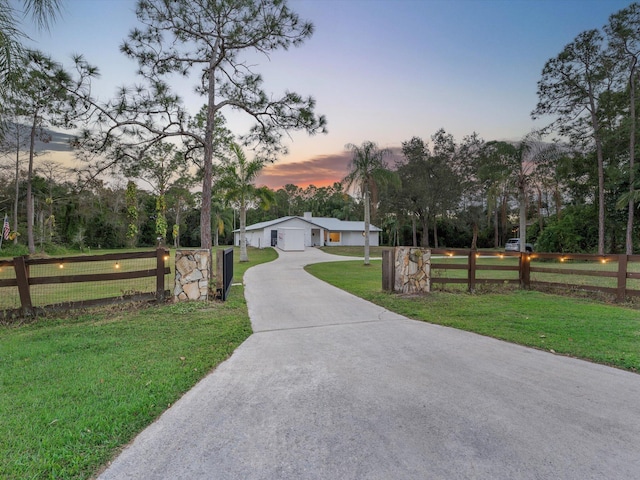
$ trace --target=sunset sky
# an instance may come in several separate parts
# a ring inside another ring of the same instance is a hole
[[[417,136],[427,140],[441,127],[459,140],[475,131],[486,140],[517,140],[544,123],[531,121],[530,114],[537,102],[536,85],[545,62],[556,55],[583,30],[603,27],[611,14],[629,5],[630,1],[608,0],[289,0],[292,9],[315,25],[315,34],[300,47],[263,57],[251,57],[256,70],[263,75],[267,92],[276,95],[288,90],[315,97],[318,112],[327,116],[329,134],[311,137],[297,131],[287,142],[290,153],[265,169],[259,183],[275,189],[286,184],[326,186],[345,177],[350,156],[344,145],[373,141],[383,148],[399,148],[402,142]],[[64,10],[61,18],[49,32],[37,32],[27,27],[35,46],[68,66],[71,53],[81,53],[100,69],[102,76],[95,84],[95,90],[104,101],[113,94],[118,86],[135,82],[135,64],[119,53],[118,46],[136,24],[133,0],[63,0]],[[205,101],[193,94],[191,81],[177,88],[194,114]],[[243,133],[250,124],[242,116],[224,111],[229,127],[237,134]]]

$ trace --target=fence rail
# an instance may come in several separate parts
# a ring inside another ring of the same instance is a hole
[[[617,301],[624,301],[629,297],[640,297],[640,255],[605,255],[541,253],[498,252],[461,249],[431,249],[431,284],[466,284],[469,291],[474,291],[478,284],[511,284],[526,288],[542,289],[557,288],[599,292],[614,296]],[[447,271],[466,271],[466,275],[446,274]],[[498,260],[505,261],[505,264],[494,263]],[[480,272],[489,272],[483,276]]]
[[[152,251],[105,254],[100,255],[47,258],[16,257],[11,260],[0,260],[0,276],[10,278],[0,278],[0,287],[4,298],[15,296],[16,288],[19,299],[19,308],[3,308],[0,312],[0,317],[31,316],[46,310],[59,309],[69,309],[129,301],[156,300],[162,302],[170,292],[165,289],[165,276],[171,273],[168,265],[169,250],[163,247]],[[102,286],[91,294],[100,297],[71,301],[65,292],[55,291],[55,285],[97,282]],[[125,281],[155,277],[155,289],[150,281],[138,284]],[[35,287],[39,289],[38,294],[42,299],[37,306],[33,300]],[[94,271],[90,273],[81,272],[83,266],[94,265]],[[104,281],[117,284],[112,288],[106,288]],[[140,268],[139,262],[147,263],[146,268]]]

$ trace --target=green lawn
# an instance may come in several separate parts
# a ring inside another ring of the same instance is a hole
[[[0,326],[0,479],[49,478],[79,479],[91,477],[126,444],[204,376],[230,355],[252,332],[241,285],[235,285],[227,302],[195,302],[138,309],[123,307],[89,311],[63,318],[49,318],[17,326]],[[526,291],[477,295],[443,292],[411,297],[381,292],[381,261],[373,260],[371,266],[363,266],[361,261],[310,265],[309,271],[323,279],[357,295],[412,318],[471,331],[518,343],[636,371],[640,368],[640,314],[635,310],[585,300]],[[273,260],[278,254],[272,249],[259,250],[249,249],[249,263],[239,264],[235,254],[234,281],[239,284],[246,269],[253,265]]]
[[[227,302],[192,302],[135,309],[128,307],[94,310],[63,318],[48,318],[19,326],[0,326],[0,471],[0,479],[50,478],[78,479],[90,477],[121,448],[203,377],[231,354],[251,333],[251,329],[242,286],[235,285]],[[277,258],[274,249],[249,250],[250,262],[239,264],[235,254],[234,281],[239,283],[248,267]]]
[[[479,253],[486,252],[494,255],[481,255],[476,259],[476,264],[479,268],[476,272],[476,279],[496,279],[518,281],[518,268],[519,258],[515,256],[501,256],[499,251],[487,251],[483,250]],[[588,275],[538,272],[532,271],[530,276],[531,282],[549,282],[579,286],[586,286],[616,288],[617,284],[616,277],[603,277]],[[562,270],[584,270],[604,272],[616,272],[618,268],[617,262],[581,261],[572,261],[558,262],[539,258],[534,254],[531,259],[531,268],[552,268]],[[347,256],[364,256],[364,247],[347,247],[337,246],[335,247],[322,247],[323,251],[332,254]],[[447,278],[456,279],[467,278],[468,274],[466,269],[432,269],[432,277],[437,278]],[[433,264],[468,265],[468,259],[464,256],[451,257],[444,255],[436,255],[432,260]],[[463,292],[468,288],[466,284],[440,283],[434,283],[431,287],[435,290]],[[497,288],[518,288],[517,285],[507,287],[501,284],[487,284],[477,283],[476,288],[481,291],[493,291]],[[392,247],[371,247],[370,254],[372,258],[382,258],[382,251]],[[629,278],[627,282],[627,288],[636,290],[640,290],[640,279]],[[630,262],[627,267],[630,272],[640,273],[640,262]],[[490,270],[481,268],[492,266],[510,266],[514,270]],[[589,293],[604,298],[604,295]]]
[[[328,247],[320,247],[320,249],[327,253],[336,255],[349,256],[357,256],[364,257],[364,247],[362,246],[357,247],[349,246],[332,246]],[[370,246],[370,257],[382,257],[382,251],[391,247],[374,246]]]
[[[420,296],[406,296],[384,292],[381,288],[381,261],[373,261],[370,267],[365,266],[359,261],[316,264],[307,267],[308,271],[323,280],[349,292],[410,318],[466,330],[516,343],[634,371],[640,370],[640,312],[634,309],[582,299],[522,290],[514,290],[504,293],[486,293],[473,295],[466,293],[455,293],[440,291]]]

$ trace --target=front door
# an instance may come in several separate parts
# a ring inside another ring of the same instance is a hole
[[[271,230],[271,246],[273,247],[277,246],[277,230]]]

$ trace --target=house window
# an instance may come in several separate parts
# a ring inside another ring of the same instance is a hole
[[[334,243],[340,243],[341,239],[340,234],[340,232],[330,232],[329,235],[329,242]]]

